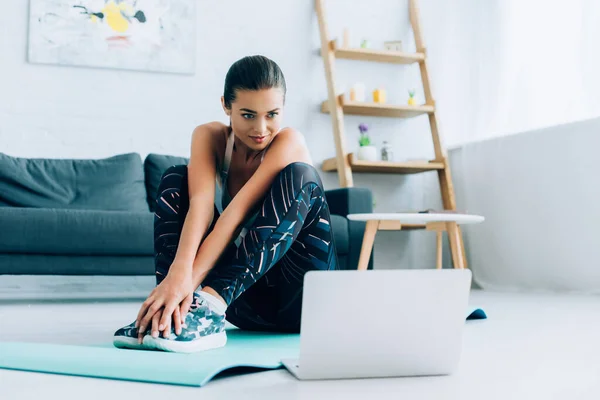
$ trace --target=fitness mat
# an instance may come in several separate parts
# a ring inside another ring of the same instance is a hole
[[[161,351],[118,349],[109,344],[83,346],[40,343],[8,342],[0,342],[0,368],[90,377],[191,386],[203,386],[220,373],[232,374],[281,368],[281,360],[299,357],[299,334],[278,334],[242,331],[237,329],[232,329],[227,331],[228,337],[227,345],[222,348],[192,354],[170,353]],[[467,316],[467,320],[488,318],[482,309],[471,309]]]

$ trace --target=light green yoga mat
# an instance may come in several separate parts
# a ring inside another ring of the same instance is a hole
[[[203,386],[219,373],[237,367],[253,367],[257,370],[281,368],[281,359],[298,357],[299,334],[275,334],[248,332],[237,330],[228,330],[228,343],[225,347],[204,352],[191,354],[170,353],[159,351],[129,350],[113,348],[112,344],[99,346],[84,346],[13,342],[0,342],[0,368],[92,377],[193,386]]]
[[[203,386],[221,372],[228,371],[235,373],[248,372],[247,369],[229,371],[238,367],[250,367],[258,370],[282,368],[281,359],[299,357],[299,334],[277,334],[250,332],[233,329],[227,331],[228,341],[225,347],[204,352],[189,354],[170,353],[158,351],[117,349],[110,344],[85,346],[14,342],[0,342],[0,368],[92,377],[193,386]],[[467,315],[467,320],[488,318],[483,309],[471,309]]]

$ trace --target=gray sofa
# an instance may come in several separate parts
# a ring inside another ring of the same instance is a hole
[[[103,159],[47,159],[19,158],[0,153],[0,275],[28,275],[104,275],[153,275],[153,212],[156,192],[163,172],[171,165],[187,163],[187,158],[150,153],[143,161],[138,153],[123,154]],[[326,197],[331,208],[334,237],[342,269],[354,269],[357,265],[365,224],[344,218],[348,213],[372,212],[372,195],[368,189],[350,188],[326,191]]]

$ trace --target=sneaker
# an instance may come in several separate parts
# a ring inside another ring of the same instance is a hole
[[[226,306],[213,296],[204,292],[195,292],[193,302],[182,326],[181,333],[177,336],[173,326],[168,339],[161,336],[155,338],[148,334],[144,336],[143,343],[144,347],[154,349],[171,352],[188,353],[203,351],[225,346],[227,339],[225,328],[225,312]]]
[[[138,330],[135,326],[135,321],[119,329],[115,332],[113,341],[113,345],[118,348],[137,349],[148,349],[148,346],[138,342]],[[190,309],[196,309],[199,305],[198,294],[194,292],[194,297],[193,302],[190,307]],[[151,326],[146,331],[146,335],[151,336]]]
[[[115,332],[113,340],[113,345],[118,348],[141,349],[147,349],[148,347],[138,342],[138,330],[135,326],[135,321],[130,324],[119,329]],[[148,329],[146,333],[150,333]]]

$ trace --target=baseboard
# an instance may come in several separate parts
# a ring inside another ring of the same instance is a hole
[[[144,300],[156,284],[154,275],[142,276],[74,276],[52,275],[0,275],[0,300],[20,300],[109,300],[140,299]]]

